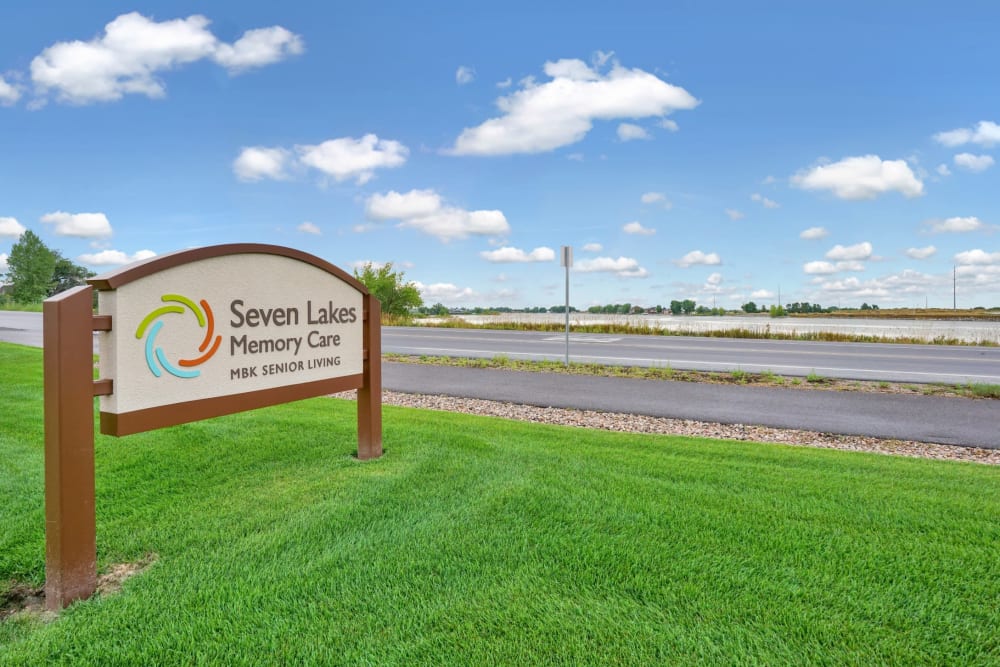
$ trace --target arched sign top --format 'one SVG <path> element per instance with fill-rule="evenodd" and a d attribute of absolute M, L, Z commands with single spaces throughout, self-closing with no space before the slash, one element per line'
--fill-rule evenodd
<path fill-rule="evenodd" d="M 364 295 L 370 294 L 365 285 L 342 269 L 319 257 L 296 249 L 268 244 L 234 243 L 183 250 L 165 254 L 125 266 L 119 269 L 102 274 L 88 280 L 88 283 L 98 290 L 112 290 L 150 275 L 175 267 L 194 262 L 212 258 L 243 254 L 261 254 L 281 256 L 297 260 L 311 265 L 337 277 Z"/>

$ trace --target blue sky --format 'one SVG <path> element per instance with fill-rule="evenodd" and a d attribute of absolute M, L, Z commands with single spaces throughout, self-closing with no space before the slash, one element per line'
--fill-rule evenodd
<path fill-rule="evenodd" d="M 564 300 L 559 246 L 574 246 L 571 301 L 578 307 L 615 301 L 652 305 L 686 298 L 731 308 L 745 302 L 808 301 L 826 305 L 949 306 L 952 302 L 952 270 L 957 266 L 959 306 L 1000 306 L 1000 165 L 1000 88 L 997 84 L 999 5 L 994 2 L 835 2 L 478 3 L 40 2 L 1 10 L 0 47 L 0 272 L 17 235 L 31 228 L 51 247 L 99 272 L 135 259 L 189 247 L 232 242 L 261 242 L 301 248 L 348 269 L 363 261 L 392 262 L 420 286 L 428 304 L 549 306 Z"/>

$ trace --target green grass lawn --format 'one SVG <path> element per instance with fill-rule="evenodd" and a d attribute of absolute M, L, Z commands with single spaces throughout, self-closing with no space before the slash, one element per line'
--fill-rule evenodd
<path fill-rule="evenodd" d="M 97 437 L 98 556 L 100 568 L 157 554 L 156 562 L 117 593 L 75 604 L 50 623 L 24 616 L 0 624 L 0 664 L 470 664 L 790 664 L 917 664 L 998 665 L 1000 658 L 1000 468 L 977 465 L 703 439 L 617 434 L 406 409 L 385 408 L 385 457 L 365 464 L 355 460 L 354 404 L 346 401 L 317 399 L 118 439 Z M 0 591 L 16 582 L 41 585 L 44 575 L 41 351 L 0 343 Z"/>

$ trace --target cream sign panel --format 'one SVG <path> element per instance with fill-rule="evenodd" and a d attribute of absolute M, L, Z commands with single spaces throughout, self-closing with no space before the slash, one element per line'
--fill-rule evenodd
<path fill-rule="evenodd" d="M 100 376 L 114 378 L 114 393 L 101 398 L 101 412 L 120 414 L 151 408 L 360 374 L 363 370 L 363 296 L 356 288 L 318 267 L 289 257 L 267 254 L 235 254 L 210 258 L 170 268 L 125 284 L 113 291 L 99 291 L 99 314 L 112 316 L 112 331 L 100 333 Z"/>

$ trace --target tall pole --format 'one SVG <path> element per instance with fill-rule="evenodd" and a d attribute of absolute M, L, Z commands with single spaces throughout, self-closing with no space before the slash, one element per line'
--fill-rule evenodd
<path fill-rule="evenodd" d="M 572 247 L 568 246 L 562 246 L 562 264 L 565 268 L 565 361 L 565 365 L 568 369 L 569 363 L 569 334 L 570 330 L 569 321 L 569 272 L 573 262 Z"/>

